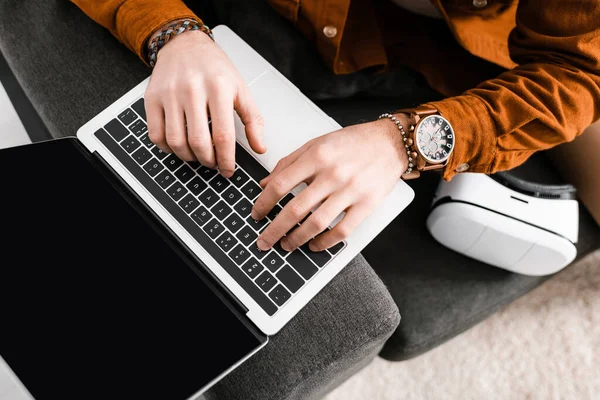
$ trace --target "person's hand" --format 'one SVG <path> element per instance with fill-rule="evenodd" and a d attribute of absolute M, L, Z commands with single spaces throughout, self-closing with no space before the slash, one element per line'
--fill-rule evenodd
<path fill-rule="evenodd" d="M 392 189 L 407 168 L 408 158 L 401 134 L 394 124 L 387 119 L 348 127 L 312 140 L 280 161 L 270 175 L 263 179 L 260 183 L 264 190 L 256 201 L 252 211 L 252 218 L 258 220 L 263 218 L 282 197 L 303 181 L 309 185 L 284 207 L 258 238 L 257 245 L 261 250 L 267 250 L 279 241 L 284 250 L 292 251 L 310 240 L 309 247 L 312 251 L 322 251 L 345 239 L 377 206 Z M 334 228 L 320 235 L 343 211 L 347 213 Z M 312 209 L 321 204 L 299 227 L 287 233 L 307 216 Z"/>
<path fill-rule="evenodd" d="M 188 161 L 198 160 L 205 166 L 212 168 L 218 166 L 222 176 L 231 177 L 235 168 L 235 147 L 234 108 L 245 126 L 247 138 L 252 149 L 258 153 L 266 152 L 263 142 L 263 120 L 244 81 L 227 56 L 206 34 L 200 31 L 192 31 L 176 36 L 158 52 L 157 61 L 145 95 L 145 102 L 148 124 L 149 138 L 164 152 L 174 152 L 180 159 Z M 209 115 L 212 121 L 212 139 L 208 123 Z"/>

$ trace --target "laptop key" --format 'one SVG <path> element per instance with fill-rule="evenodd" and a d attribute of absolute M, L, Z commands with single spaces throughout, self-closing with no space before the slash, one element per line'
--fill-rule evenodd
<path fill-rule="evenodd" d="M 259 260 L 260 260 L 266 256 L 269 252 L 270 251 L 264 251 L 260 250 L 256 244 L 257 243 L 254 243 L 249 246 L 249 248 L 250 252 Z"/>
<path fill-rule="evenodd" d="M 238 242 L 236 238 L 228 232 L 226 231 L 217 239 L 217 243 L 223 250 L 223 251 L 227 252 L 233 248 L 234 246 L 238 244 Z"/>
<path fill-rule="evenodd" d="M 197 176 L 189 182 L 186 186 L 195 196 L 198 196 L 208 185 L 199 177 Z"/>
<path fill-rule="evenodd" d="M 146 163 L 143 167 L 146 172 L 152 177 L 156 176 L 158 173 L 164 169 L 164 166 L 157 160 L 153 158 L 152 159 L 151 161 Z"/>
<path fill-rule="evenodd" d="M 136 114 L 132 110 L 128 108 L 118 115 L 118 119 L 126 126 L 129 126 L 132 122 L 136 120 L 137 118 Z"/>
<path fill-rule="evenodd" d="M 256 278 L 260 272 L 264 270 L 264 268 L 256 259 L 252 257 L 244 264 L 242 268 L 245 273 L 252 279 Z"/>
<path fill-rule="evenodd" d="M 179 182 L 175 182 L 174 184 L 170 186 L 167 190 L 167 192 L 175 202 L 179 201 L 186 193 L 188 193 L 187 189 L 180 183 Z"/>
<path fill-rule="evenodd" d="M 214 218 L 206 224 L 203 228 L 206 233 L 213 239 L 216 239 L 224 230 L 225 229 L 221 223 Z"/>
<path fill-rule="evenodd" d="M 166 170 L 165 170 L 158 174 L 158 175 L 155 179 L 156 182 L 164 189 L 165 189 L 170 186 L 174 181 L 175 183 L 175 177 Z"/>
<path fill-rule="evenodd" d="M 269 171 L 268 171 L 242 146 L 236 142 L 236 159 L 239 165 L 243 165 L 244 171 L 247 174 L 257 182 L 269 175 Z"/>
<path fill-rule="evenodd" d="M 224 221 L 224 224 L 231 232 L 235 234 L 238 230 L 244 226 L 244 222 L 237 214 L 233 213 Z"/>
<path fill-rule="evenodd" d="M 210 188 L 208 188 L 198 196 L 199 200 L 207 207 L 211 207 L 215 204 L 216 204 L 219 199 L 218 195 Z"/>
<path fill-rule="evenodd" d="M 289 265 L 285 265 L 275 276 L 280 280 L 283 285 L 293 293 L 294 293 L 304 285 L 304 281 Z"/>
<path fill-rule="evenodd" d="M 281 307 L 291 296 L 290 292 L 286 289 L 283 285 L 279 284 L 269 293 L 269 297 L 279 306 Z"/>
<path fill-rule="evenodd" d="M 264 271 L 263 273 L 256 278 L 255 282 L 264 292 L 268 292 L 269 291 L 274 287 L 276 283 L 276 279 L 267 271 Z"/>
<path fill-rule="evenodd" d="M 248 226 L 244 226 L 236 235 L 237 238 L 246 246 L 248 246 L 255 242 L 258 236 L 258 234 L 252 229 Z"/>
<path fill-rule="evenodd" d="M 294 197 L 294 195 L 290 193 L 287 194 L 287 195 L 282 198 L 279 202 L 279 204 L 282 206 L 280 207 L 285 207 Z"/>
<path fill-rule="evenodd" d="M 345 245 L 345 243 L 343 241 L 329 248 L 328 250 L 331 254 L 336 255 Z"/>
<path fill-rule="evenodd" d="M 278 241 L 273 247 L 277 252 L 280 256 L 285 258 L 290 253 L 282 248 L 280 244 L 280 241 Z"/>
<path fill-rule="evenodd" d="M 144 134 L 146 134 L 148 130 L 147 126 L 141 119 L 137 119 L 134 123 L 129 126 L 128 128 L 135 136 L 139 137 Z"/>
<path fill-rule="evenodd" d="M 150 139 L 148 135 L 149 134 L 143 134 L 140 138 L 140 140 L 146 147 L 150 149 L 151 148 L 155 145 L 154 144 Z M 166 157 L 166 152 L 165 155 Z"/>
<path fill-rule="evenodd" d="M 206 181 L 208 181 L 214 177 L 216 174 L 217 176 L 218 171 L 213 169 L 210 169 L 204 166 L 201 166 L 199 170 L 197 171 L 200 176 Z"/>
<path fill-rule="evenodd" d="M 165 160 L 163 160 L 164 165 L 172 172 L 173 172 L 179 168 L 183 163 L 184 162 L 180 159 L 174 154 L 170 154 Z"/>
<path fill-rule="evenodd" d="M 232 209 L 222 200 L 220 200 L 216 205 L 211 208 L 211 212 L 220 220 L 223 221 L 232 211 Z"/>
<path fill-rule="evenodd" d="M 242 195 L 234 186 L 230 186 L 223 192 L 222 196 L 228 204 L 232 205 L 232 206 L 238 202 L 243 196 Z"/>
<path fill-rule="evenodd" d="M 151 149 L 152 153 L 160 160 L 162 160 L 169 155 L 168 153 L 164 152 L 157 147 L 155 147 Z"/>
<path fill-rule="evenodd" d="M 268 223 L 268 219 L 264 218 L 260 220 L 254 220 L 250 215 L 246 220 L 249 225 L 258 232 Z"/>
<path fill-rule="evenodd" d="M 241 188 L 249 179 L 248 175 L 240 168 L 237 168 L 234 173 L 232 177 L 230 179 L 234 185 L 238 188 Z"/>
<path fill-rule="evenodd" d="M 262 262 L 271 272 L 275 273 L 284 263 L 283 259 L 276 253 L 276 252 L 272 251 L 268 254 L 268 256 L 263 259 Z"/>
<path fill-rule="evenodd" d="M 238 244 L 234 249 L 229 252 L 229 256 L 232 258 L 237 265 L 241 265 L 250 257 L 250 253 L 249 252 L 245 247 L 240 244 Z"/>
<path fill-rule="evenodd" d="M 252 205 L 247 199 L 244 198 L 238 202 L 234 207 L 235 210 L 240 214 L 242 218 L 246 218 L 251 215 Z"/>
<path fill-rule="evenodd" d="M 178 204 L 180 205 L 185 212 L 189 214 L 190 213 L 196 209 L 200 204 L 198 200 L 191 194 L 188 194 L 180 200 Z"/>
<path fill-rule="evenodd" d="M 184 164 L 184 165 L 175 172 L 175 176 L 182 182 L 185 184 L 186 183 L 193 177 L 195 176 L 195 174 L 193 170 L 188 166 Z"/>
<path fill-rule="evenodd" d="M 144 98 L 141 98 L 135 102 L 131 107 L 145 122 L 147 120 L 146 115 L 144 102 Z"/>
<path fill-rule="evenodd" d="M 191 218 L 200 226 L 202 226 L 206 223 L 212 218 L 212 214 L 203 206 L 200 206 L 191 214 Z"/>
<path fill-rule="evenodd" d="M 218 193 L 220 193 L 224 191 L 230 184 L 228 180 L 221 175 L 218 175 L 209 182 L 209 185 Z"/>
<path fill-rule="evenodd" d="M 252 181 L 249 181 L 241 190 L 248 199 L 252 201 L 253 200 L 259 195 L 261 191 L 261 187 Z"/>
<path fill-rule="evenodd" d="M 273 221 L 282 209 L 279 205 L 275 205 L 273 208 L 267 215 L 270 220 Z"/>
<path fill-rule="evenodd" d="M 139 147 L 141 146 L 141 143 L 132 135 L 130 135 L 120 143 L 123 148 L 130 154 L 134 151 Z"/>
<path fill-rule="evenodd" d="M 133 153 L 132 156 L 136 161 L 139 165 L 144 165 L 149 159 L 153 158 L 152 155 L 149 150 L 144 147 L 141 147 Z"/>
<path fill-rule="evenodd" d="M 116 119 L 114 119 L 107 123 L 104 127 L 107 132 L 118 142 L 124 139 L 129 133 L 127 129 Z"/>
<path fill-rule="evenodd" d="M 309 248 L 308 243 L 303 244 L 300 249 L 320 268 L 324 266 L 332 257 L 327 251 L 314 252 Z"/>
<path fill-rule="evenodd" d="M 315 275 L 318 270 L 317 268 L 304 254 L 297 250 L 295 250 L 289 254 L 286 260 L 305 280 L 309 280 L 313 276 Z"/>

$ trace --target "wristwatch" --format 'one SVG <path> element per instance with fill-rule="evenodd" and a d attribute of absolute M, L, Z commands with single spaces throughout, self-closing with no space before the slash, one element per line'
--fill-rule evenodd
<path fill-rule="evenodd" d="M 414 167 L 410 173 L 403 175 L 403 179 L 412 179 L 420 177 L 420 172 L 425 171 L 443 169 L 447 164 L 450 156 L 454 150 L 455 138 L 455 134 L 451 124 L 437 109 L 424 106 L 411 109 L 403 109 L 395 112 L 408 115 L 408 125 L 406 128 L 407 144 Z"/>

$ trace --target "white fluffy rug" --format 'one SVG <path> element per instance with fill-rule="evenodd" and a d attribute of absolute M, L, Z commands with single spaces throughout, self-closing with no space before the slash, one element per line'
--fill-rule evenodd
<path fill-rule="evenodd" d="M 393 363 L 378 359 L 329 395 L 326 400 L 458 399 L 600 399 L 600 251 L 565 271 L 465 333 L 421 356 L 409 361 Z"/>

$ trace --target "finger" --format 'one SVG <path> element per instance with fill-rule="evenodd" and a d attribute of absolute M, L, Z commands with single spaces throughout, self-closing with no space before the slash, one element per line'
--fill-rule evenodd
<path fill-rule="evenodd" d="M 167 144 L 165 133 L 165 119 L 163 107 L 160 103 L 152 100 L 147 97 L 145 100 L 145 108 L 147 116 L 148 130 L 148 135 L 151 141 L 160 149 L 165 152 L 171 153 L 172 151 Z"/>
<path fill-rule="evenodd" d="M 309 147 L 309 142 L 298 149 L 291 153 L 287 156 L 279 160 L 275 167 L 268 176 L 262 179 L 259 183 L 261 187 L 265 188 L 266 186 L 272 178 L 290 165 L 294 163 L 302 154 L 304 154 Z"/>
<path fill-rule="evenodd" d="M 251 148 L 256 152 L 261 154 L 265 152 L 266 148 L 264 144 L 264 138 L 263 134 L 264 130 L 264 121 L 254 101 L 248 88 L 244 85 L 239 94 L 235 100 L 234 106 L 237 113 L 245 127 L 246 135 Z"/>
<path fill-rule="evenodd" d="M 180 104 L 172 103 L 165 108 L 165 131 L 166 141 L 168 145 L 179 158 L 186 161 L 192 161 L 196 159 L 187 142 L 187 134 L 185 124 L 185 116 L 183 108 L 178 105 Z"/>
<path fill-rule="evenodd" d="M 252 218 L 258 220 L 264 218 L 280 199 L 305 180 L 314 174 L 314 167 L 310 164 L 300 160 L 290 165 L 277 174 L 265 187 L 255 202 L 251 212 Z"/>
<path fill-rule="evenodd" d="M 331 223 L 347 208 L 351 205 L 351 195 L 344 191 L 338 191 L 331 196 L 321 205 L 296 229 L 281 240 L 281 247 L 290 252 L 294 250 L 318 235 L 330 226 Z"/>
<path fill-rule="evenodd" d="M 188 144 L 195 156 L 201 164 L 209 168 L 213 168 L 216 166 L 215 157 L 210 131 L 208 125 L 208 119 L 205 102 L 200 101 L 195 104 L 188 103 L 185 109 L 185 113 L 187 124 L 187 136 Z"/>
<path fill-rule="evenodd" d="M 261 234 L 257 241 L 258 247 L 262 250 L 266 250 L 272 247 L 278 241 L 309 213 L 312 208 L 313 208 L 331 194 L 331 185 L 325 180 L 321 181 L 316 181 L 310 185 L 286 205 L 274 220 L 267 227 Z M 287 250 L 284 246 L 284 250 Z"/>
<path fill-rule="evenodd" d="M 347 210 L 346 214 L 336 226 L 329 231 L 318 236 L 308 243 L 310 250 L 317 252 L 322 251 L 331 247 L 345 239 L 355 230 L 362 221 L 370 215 L 373 209 L 364 204 L 357 204 L 352 206 Z"/>
<path fill-rule="evenodd" d="M 212 138 L 215 148 L 217 163 L 221 173 L 224 177 L 228 178 L 232 176 L 235 168 L 235 130 L 233 114 L 233 99 L 229 96 L 227 91 L 214 91 L 209 98 L 209 105 L 212 122 Z"/>

